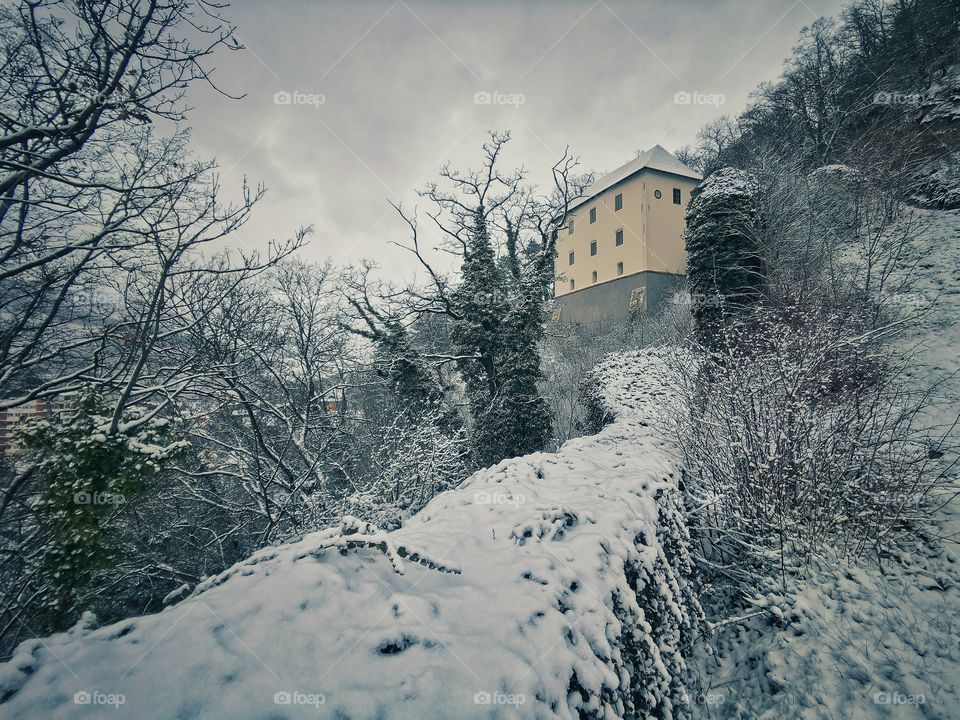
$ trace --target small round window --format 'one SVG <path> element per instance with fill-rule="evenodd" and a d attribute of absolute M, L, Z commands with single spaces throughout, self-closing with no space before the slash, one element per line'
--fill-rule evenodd
<path fill-rule="evenodd" d="M 660 199 L 662 196 L 662 194 L 660 190 L 655 190 L 655 192 L 654 194 L 656 199 Z"/>

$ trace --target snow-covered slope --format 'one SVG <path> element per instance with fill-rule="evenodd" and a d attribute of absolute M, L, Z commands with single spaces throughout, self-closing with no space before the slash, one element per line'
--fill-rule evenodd
<path fill-rule="evenodd" d="M 936 208 L 960 208 L 960 131 L 957 124 L 960 119 L 960 63 L 944 69 L 938 80 L 917 96 L 917 120 L 924 130 L 923 139 L 932 141 L 933 155 L 915 170 L 911 183 L 911 200 L 921 206 Z"/>
<path fill-rule="evenodd" d="M 308 536 L 299 542 L 265 550 L 201 585 L 190 597 L 163 612 L 96 629 L 80 625 L 66 633 L 23 643 L 11 661 L 0 667 L 0 716 L 7 718 L 325 718 L 622 717 L 634 709 L 666 708 L 684 695 L 681 658 L 671 650 L 691 639 L 697 606 L 686 587 L 683 530 L 670 509 L 676 453 L 653 432 L 663 395 L 661 358 L 637 353 L 609 361 L 600 371 L 602 397 L 616 419 L 597 435 L 570 441 L 555 454 L 537 454 L 503 462 L 472 477 L 462 487 L 438 496 L 403 528 L 386 535 L 359 523 Z"/>
<path fill-rule="evenodd" d="M 946 504 L 931 517 L 926 536 L 878 565 L 876 559 L 849 564 L 823 563 L 811 569 L 810 578 L 786 596 L 772 595 L 762 603 L 783 610 L 783 626 L 771 625 L 766 614 L 745 623 L 731 624 L 702 646 L 695 665 L 705 684 L 703 696 L 711 701 L 697 706 L 703 717 L 833 719 L 930 718 L 954 720 L 960 715 L 960 501 L 956 487 L 945 488 L 941 498 Z M 935 303 L 913 329 L 908 342 L 918 345 L 919 357 L 912 373 L 923 387 L 939 381 L 946 401 L 932 408 L 931 421 L 945 428 L 958 417 L 960 391 L 960 211 L 919 211 L 925 223 L 919 242 L 919 288 L 903 300 L 920 305 Z"/>

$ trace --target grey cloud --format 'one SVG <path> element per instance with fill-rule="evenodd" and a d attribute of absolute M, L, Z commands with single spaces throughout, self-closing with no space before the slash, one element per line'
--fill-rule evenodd
<path fill-rule="evenodd" d="M 204 89 L 192 95 L 195 148 L 200 155 L 216 155 L 225 169 L 223 185 L 234 188 L 243 174 L 270 187 L 268 196 L 234 242 L 247 245 L 290 234 L 298 225 L 314 225 L 318 231 L 306 257 L 334 256 L 342 262 L 374 257 L 396 278 L 413 268 L 407 257 L 386 241 L 403 239 L 405 229 L 392 215 L 386 199 L 416 202 L 413 190 L 429 180 L 446 159 L 463 166 L 475 162 L 486 129 L 509 129 L 515 134 L 508 160 L 526 166 L 538 181 L 568 143 L 589 169 L 607 170 L 627 161 L 636 150 L 659 143 L 671 149 L 693 141 L 697 129 L 715 115 L 740 112 L 757 83 L 775 78 L 800 29 L 819 15 L 836 15 L 842 0 L 745 2 L 524 2 L 301 2 L 237 2 L 227 11 L 249 51 L 217 58 L 217 81 L 232 92 L 246 92 L 244 100 L 231 101 Z M 275 105 L 273 95 L 283 90 L 324 96 L 323 105 Z M 673 103 L 677 91 L 724 94 L 723 106 Z M 474 104 L 475 92 L 523 94 L 522 105 Z"/>

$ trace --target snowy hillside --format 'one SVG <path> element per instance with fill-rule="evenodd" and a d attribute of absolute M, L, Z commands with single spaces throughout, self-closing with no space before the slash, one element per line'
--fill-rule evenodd
<path fill-rule="evenodd" d="M 476 474 L 458 489 L 438 496 L 403 528 L 387 535 L 359 524 L 311 535 L 296 543 L 264 550 L 200 586 L 190 597 L 161 613 L 94 629 L 79 626 L 64 634 L 23 643 L 12 660 L 0 669 L 0 716 L 15 718 L 149 717 L 154 718 L 319 718 L 621 717 L 632 708 L 669 710 L 670 700 L 684 701 L 679 648 L 690 639 L 697 604 L 686 591 L 684 546 L 668 502 L 676 469 L 673 452 L 652 431 L 661 397 L 662 359 L 637 353 L 600 367 L 603 401 L 616 420 L 597 435 L 570 441 L 557 452 L 512 459 Z"/>
<path fill-rule="evenodd" d="M 812 568 L 809 580 L 786 596 L 776 593 L 757 600 L 760 607 L 777 607 L 783 613 L 783 624 L 771 626 L 765 612 L 749 622 L 729 625 L 711 641 L 702 645 L 694 667 L 703 679 L 705 696 L 714 701 L 699 707 L 703 717 L 750 718 L 934 718 L 947 720 L 960 717 L 960 649 L 957 631 L 960 621 L 960 504 L 955 487 L 946 489 L 927 529 L 928 536 L 905 547 L 878 566 L 876 559 L 851 564 L 822 562 Z M 926 225 L 917 248 L 920 259 L 918 291 L 897 299 L 922 307 L 933 303 L 908 340 L 918 344 L 919 359 L 913 374 L 922 385 L 946 381 L 948 402 L 938 405 L 934 422 L 945 428 L 957 418 L 960 378 L 960 212 L 919 211 Z"/>
<path fill-rule="evenodd" d="M 911 184 L 910 199 L 921 206 L 937 208 L 960 208 L 960 153 L 957 149 L 957 136 L 956 123 L 960 115 L 960 63 L 945 69 L 941 78 L 917 96 L 918 108 L 918 120 L 921 126 L 930 131 L 926 137 L 934 139 L 934 154 L 915 171 Z"/>

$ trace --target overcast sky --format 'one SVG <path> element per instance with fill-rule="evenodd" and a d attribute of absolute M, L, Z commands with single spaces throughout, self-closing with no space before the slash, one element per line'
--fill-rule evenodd
<path fill-rule="evenodd" d="M 247 50 L 217 57 L 215 78 L 222 87 L 246 98 L 233 101 L 206 90 L 192 92 L 194 147 L 199 155 L 218 158 L 225 188 L 237 187 L 244 174 L 268 187 L 267 195 L 233 243 L 260 247 L 266 239 L 288 237 L 301 224 L 316 228 L 305 257 L 348 263 L 367 257 L 378 262 L 390 278 L 409 275 L 413 263 L 388 241 L 403 241 L 406 230 L 386 201 L 418 202 L 415 194 L 446 160 L 461 168 L 477 164 L 487 129 L 511 130 L 513 137 L 506 161 L 526 167 L 533 182 L 546 182 L 548 170 L 568 144 L 587 170 L 606 172 L 633 158 L 637 150 L 660 144 L 670 150 L 692 142 L 699 127 L 717 115 L 741 111 L 758 83 L 776 78 L 801 28 L 821 15 L 837 15 L 844 0 L 677 0 L 669 2 L 424 1 L 235 0 L 227 12 Z M 675 102 L 677 93 L 690 93 L 692 103 Z"/>

